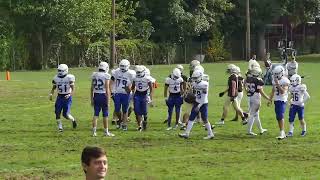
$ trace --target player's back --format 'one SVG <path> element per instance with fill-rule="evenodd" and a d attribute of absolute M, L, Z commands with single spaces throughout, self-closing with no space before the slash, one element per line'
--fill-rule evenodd
<path fill-rule="evenodd" d="M 246 84 L 247 92 L 247 96 L 249 96 L 249 97 L 254 95 L 254 93 L 259 93 L 259 89 L 261 89 L 261 88 L 264 84 L 263 80 L 261 78 L 253 77 L 248 77 L 245 82 Z"/>
<path fill-rule="evenodd" d="M 110 80 L 111 77 L 110 74 L 103 72 L 94 72 L 92 75 L 93 91 L 95 93 L 106 93 L 106 90 L 105 85 L 107 80 Z"/>
<path fill-rule="evenodd" d="M 132 83 L 132 81 L 135 76 L 135 72 L 133 70 L 129 70 L 125 72 L 122 72 L 121 69 L 117 69 L 113 72 L 112 76 L 112 80 L 114 80 L 114 87 L 115 93 L 120 93 L 127 94 L 125 87 L 127 87 L 131 85 Z"/>

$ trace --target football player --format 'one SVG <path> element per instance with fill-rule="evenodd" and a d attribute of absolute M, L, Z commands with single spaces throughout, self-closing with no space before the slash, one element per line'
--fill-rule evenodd
<path fill-rule="evenodd" d="M 236 69 L 236 73 L 238 77 L 238 95 L 237 95 L 235 103 L 236 102 L 239 104 L 236 106 L 241 107 L 241 103 L 243 96 L 244 80 L 244 79 L 241 74 L 241 70 L 240 67 L 237 66 Z M 236 113 L 234 119 L 230 120 L 233 121 L 238 121 L 238 114 L 236 110 L 237 109 L 234 109 Z"/>
<path fill-rule="evenodd" d="M 297 74 L 295 74 L 290 77 L 291 84 L 289 88 L 289 91 L 291 95 L 291 102 L 289 114 L 289 124 L 290 122 L 288 135 L 289 137 L 293 136 L 294 125 L 295 115 L 298 114 L 298 119 L 299 117 L 301 127 L 302 129 L 301 136 L 305 136 L 306 134 L 306 123 L 304 119 L 304 105 L 306 102 L 310 97 L 309 93 L 307 91 L 307 87 L 305 84 L 301 84 L 301 78 L 302 77 Z"/>
<path fill-rule="evenodd" d="M 54 76 L 52 83 L 53 85 L 51 91 L 49 95 L 49 100 L 52 100 L 53 95 L 55 90 L 57 89 L 57 96 L 55 104 L 55 110 L 56 120 L 58 127 L 59 132 L 63 132 L 63 128 L 62 123 L 60 119 L 61 113 L 63 110 L 63 117 L 71 121 L 74 129 L 77 127 L 77 123 L 75 119 L 70 113 L 70 111 L 72 103 L 72 96 L 74 92 L 75 76 L 71 74 L 68 74 L 68 66 L 65 64 L 60 64 L 57 69 L 58 71 L 57 75 Z"/>
<path fill-rule="evenodd" d="M 119 127 L 120 125 L 122 129 L 122 130 L 127 131 L 128 110 L 130 101 L 130 96 L 132 81 L 135 76 L 135 71 L 129 69 L 130 65 L 129 61 L 125 59 L 122 59 L 119 64 L 119 69 L 116 69 L 112 75 L 111 80 L 111 87 L 113 84 L 115 89 L 114 96 L 114 101 L 115 111 L 117 115 L 119 120 L 117 122 Z M 121 112 L 121 107 L 122 109 L 122 115 Z"/>
<path fill-rule="evenodd" d="M 137 117 L 138 129 L 139 131 L 146 130 L 147 124 L 147 109 L 148 101 L 147 97 L 148 95 L 148 91 L 150 91 L 150 99 L 152 103 L 153 96 L 153 92 L 152 81 L 151 76 L 147 76 L 146 73 L 146 69 L 142 66 L 136 66 L 136 76 L 133 80 L 132 87 L 133 92 L 134 90 L 134 111 Z M 143 119 L 142 121 L 142 117 L 143 115 Z"/>
<path fill-rule="evenodd" d="M 94 108 L 94 115 L 92 121 L 92 128 L 93 136 L 97 136 L 96 129 L 97 131 L 97 122 L 100 112 L 101 111 L 102 111 L 103 121 L 104 131 L 104 135 L 107 136 L 113 136 L 115 135 L 108 131 L 108 115 L 109 115 L 108 111 L 111 94 L 110 91 L 109 82 L 111 77 L 108 73 L 109 69 L 109 65 L 105 62 L 101 62 L 98 68 L 98 72 L 94 72 L 92 75 L 91 90 L 90 94 L 91 100 L 91 104 Z"/>
<path fill-rule="evenodd" d="M 203 121 L 208 132 L 208 135 L 203 139 L 212 139 L 214 138 L 214 134 L 211 127 L 210 123 L 208 120 L 208 100 L 209 84 L 207 81 L 203 81 L 202 78 L 203 75 L 201 71 L 199 71 L 195 70 L 192 75 L 193 82 L 192 85 L 196 98 L 196 102 L 194 103 L 190 114 L 189 119 L 185 133 L 179 134 L 179 137 L 185 138 L 189 138 L 190 133 L 194 123 L 195 119 L 198 115 L 200 111 L 202 120 Z"/>
<path fill-rule="evenodd" d="M 156 80 L 156 79 L 151 76 L 150 69 L 149 69 L 144 66 L 143 66 L 145 69 L 145 76 L 149 76 L 152 84 L 153 90 L 158 87 Z M 148 104 L 152 107 L 154 106 L 154 104 L 152 100 L 151 101 L 151 96 L 150 89 L 148 89 L 147 100 L 148 100 Z"/>
<path fill-rule="evenodd" d="M 109 81 L 109 85 L 111 94 L 111 98 L 114 104 L 114 96 L 115 88 L 115 84 L 114 84 Z M 119 120 L 116 114 L 115 109 L 114 109 L 112 117 L 112 123 L 113 125 L 118 124 L 117 121 Z M 116 69 L 112 69 L 111 72 L 111 74 L 115 74 L 114 73 Z M 119 69 L 118 67 L 117 69 Z"/>
<path fill-rule="evenodd" d="M 225 101 L 225 103 L 223 109 L 223 113 L 220 121 L 219 121 L 215 124 L 222 125 L 224 124 L 224 119 L 226 118 L 228 110 L 228 107 L 232 104 L 237 113 L 241 116 L 243 125 L 247 124 L 246 115 L 246 113 L 243 113 L 242 109 L 240 108 L 236 98 L 238 95 L 238 83 L 237 66 L 235 66 L 234 64 L 230 64 L 227 66 L 227 70 L 226 72 L 230 75 L 228 79 L 228 88 L 224 91 L 218 94 L 221 98 L 225 93 L 228 93 L 228 95 Z"/>
<path fill-rule="evenodd" d="M 249 112 L 248 129 L 247 134 L 250 135 L 254 136 L 258 135 L 251 131 L 253 130 L 252 129 L 253 125 L 256 121 L 257 126 L 260 131 L 260 135 L 267 131 L 267 129 L 263 129 L 261 123 L 259 115 L 259 111 L 261 104 L 261 95 L 269 101 L 270 101 L 270 99 L 265 93 L 263 90 L 264 81 L 260 78 L 262 71 L 259 67 L 255 67 L 251 70 L 250 74 L 251 72 L 252 77 L 250 77 L 246 78 L 245 83 L 248 98 L 250 106 Z"/>
<path fill-rule="evenodd" d="M 271 104 L 271 100 L 274 98 L 275 111 L 276 117 L 280 131 L 280 135 L 277 138 L 280 140 L 286 138 L 286 136 L 284 128 L 284 114 L 286 109 L 286 105 L 288 97 L 288 89 L 290 82 L 287 77 L 284 76 L 285 70 L 282 66 L 276 66 L 273 71 L 273 79 L 272 83 L 273 85 L 272 92 L 270 96 L 270 100 L 269 105 Z"/>
<path fill-rule="evenodd" d="M 296 60 L 295 56 L 292 56 L 291 58 L 291 62 L 290 60 L 286 65 L 286 66 L 287 71 L 288 75 L 289 80 L 293 75 L 298 73 L 298 64 Z"/>
<path fill-rule="evenodd" d="M 168 108 L 167 126 L 168 126 L 167 130 L 172 130 L 171 123 L 173 109 L 175 106 L 176 118 L 176 122 L 174 128 L 178 127 L 178 123 L 180 118 L 181 105 L 183 104 L 183 98 L 182 96 L 184 91 L 183 86 L 184 88 L 184 82 L 182 78 L 181 77 L 181 71 L 177 68 L 175 68 L 172 72 L 171 76 L 166 78 L 165 80 L 164 95 L 165 101 Z M 168 90 L 169 92 L 169 98 L 168 95 Z"/>

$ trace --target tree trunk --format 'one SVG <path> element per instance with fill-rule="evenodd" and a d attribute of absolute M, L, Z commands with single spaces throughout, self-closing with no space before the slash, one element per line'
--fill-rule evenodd
<path fill-rule="evenodd" d="M 258 59 L 263 60 L 265 59 L 266 52 L 265 41 L 265 28 L 260 28 L 262 29 L 259 29 L 257 33 L 258 47 Z"/>
<path fill-rule="evenodd" d="M 39 49 L 40 51 L 40 45 L 38 37 L 38 33 L 37 32 L 33 32 L 35 33 L 32 33 L 30 39 L 30 43 L 28 47 L 29 55 L 28 63 L 26 64 L 29 64 L 28 67 L 29 68 L 33 70 L 35 69 L 38 70 L 42 68 L 41 63 L 42 62 L 41 55 Z"/>
<path fill-rule="evenodd" d="M 304 54 L 305 48 L 306 33 L 306 23 L 303 24 L 302 40 L 302 54 Z"/>
<path fill-rule="evenodd" d="M 44 49 L 43 36 L 43 34 L 41 30 L 38 32 L 37 33 L 37 38 L 39 42 L 39 52 L 41 65 L 41 69 L 45 69 L 44 56 L 44 52 L 43 54 Z"/>

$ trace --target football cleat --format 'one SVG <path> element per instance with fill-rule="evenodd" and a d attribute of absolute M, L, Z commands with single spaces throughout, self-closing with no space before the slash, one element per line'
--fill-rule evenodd
<path fill-rule="evenodd" d="M 116 136 L 110 132 L 105 132 L 105 136 L 112 137 Z"/>
<path fill-rule="evenodd" d="M 267 129 L 263 129 L 260 131 L 260 135 L 265 134 L 263 133 L 267 132 Z"/>
<path fill-rule="evenodd" d="M 182 138 L 188 139 L 189 137 L 189 135 L 185 133 L 180 134 L 179 132 L 178 136 Z"/>
<path fill-rule="evenodd" d="M 147 128 L 147 121 L 142 121 L 142 130 L 146 130 Z"/>
<path fill-rule="evenodd" d="M 128 131 L 128 129 L 127 125 L 122 125 L 122 130 L 124 131 Z"/>
<path fill-rule="evenodd" d="M 140 125 L 137 129 L 137 131 L 142 131 L 142 127 Z"/>
<path fill-rule="evenodd" d="M 223 121 L 219 120 L 221 121 L 216 122 L 216 125 L 224 125 L 224 121 Z"/>
<path fill-rule="evenodd" d="M 287 137 L 293 137 L 293 132 L 288 132 Z"/>
<path fill-rule="evenodd" d="M 169 131 L 172 130 L 172 127 L 169 127 L 165 130 Z"/>
<path fill-rule="evenodd" d="M 306 133 L 306 131 L 302 131 L 301 134 L 301 136 L 306 136 L 307 131 Z"/>
<path fill-rule="evenodd" d="M 203 138 L 205 140 L 213 139 L 214 137 L 214 135 L 212 134 L 210 135 L 209 135 Z"/>
<path fill-rule="evenodd" d="M 279 140 L 282 140 L 286 138 L 285 134 L 283 135 L 279 135 L 281 136 L 275 137 Z"/>
<path fill-rule="evenodd" d="M 242 120 L 242 125 L 245 125 L 249 122 L 247 120 Z"/>
<path fill-rule="evenodd" d="M 253 136 L 257 136 L 257 134 L 253 132 L 248 132 L 247 135 Z"/>
<path fill-rule="evenodd" d="M 72 125 L 74 129 L 77 128 L 77 123 L 75 119 L 73 122 L 72 120 Z"/>
<path fill-rule="evenodd" d="M 163 124 L 167 123 L 169 121 L 167 119 L 163 121 Z"/>
<path fill-rule="evenodd" d="M 92 136 L 95 137 L 97 136 L 97 133 L 95 132 L 93 132 Z"/>
<path fill-rule="evenodd" d="M 61 127 L 62 128 L 58 128 L 59 133 L 60 132 L 63 132 L 63 128 Z"/>

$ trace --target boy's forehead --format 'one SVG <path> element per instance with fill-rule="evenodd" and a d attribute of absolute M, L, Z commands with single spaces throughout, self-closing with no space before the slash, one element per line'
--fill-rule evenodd
<path fill-rule="evenodd" d="M 92 158 L 91 161 L 102 161 L 107 160 L 107 159 L 106 155 L 103 155 L 97 158 Z"/>

